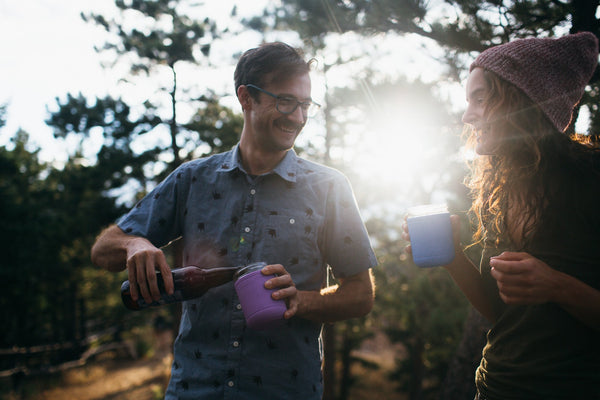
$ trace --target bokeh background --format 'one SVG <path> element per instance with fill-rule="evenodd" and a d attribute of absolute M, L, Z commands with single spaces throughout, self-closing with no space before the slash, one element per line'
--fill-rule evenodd
<path fill-rule="evenodd" d="M 473 57 L 486 48 L 518 37 L 553 36 L 584 30 L 600 35 L 597 0 L 376 0 L 252 0 L 99 0 L 92 2 L 69 0 L 0 1 L 0 249 L 0 399 L 162 399 L 169 372 L 171 344 L 177 328 L 179 305 L 131 313 L 121 305 L 119 288 L 127 273 L 112 274 L 92 266 L 89 255 L 95 237 L 182 162 L 229 149 L 237 142 L 242 124 L 241 110 L 234 96 L 233 71 L 240 53 L 265 41 L 283 41 L 301 48 L 318 62 L 312 74 L 314 100 L 323 105 L 321 112 L 306 125 L 295 150 L 304 157 L 338 168 L 350 178 L 380 264 L 375 271 L 377 295 L 374 311 L 364 318 L 325 325 L 324 335 L 326 399 L 465 399 L 474 397 L 473 374 L 480 356 L 487 324 L 469 305 L 442 268 L 418 269 L 403 252 L 406 243 L 400 239 L 401 225 L 408 206 L 443 202 L 463 219 L 463 243 L 469 243 L 469 193 L 462 183 L 473 154 L 464 148 L 460 118 L 465 103 L 462 85 Z M 598 132 L 599 76 L 596 72 L 583 99 L 573 131 L 593 135 Z M 177 263 L 177 243 L 165 249 L 174 267 Z M 478 248 L 472 247 L 468 253 L 477 264 Z"/>

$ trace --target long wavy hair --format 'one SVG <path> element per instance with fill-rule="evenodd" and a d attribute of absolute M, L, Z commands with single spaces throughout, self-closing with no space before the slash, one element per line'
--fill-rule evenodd
<path fill-rule="evenodd" d="M 484 74 L 489 90 L 484 102 L 484 114 L 490 133 L 500 139 L 493 155 L 479 156 L 470 162 L 470 173 L 465 182 L 471 191 L 473 200 L 469 213 L 477 227 L 473 237 L 475 243 L 491 242 L 497 245 L 502 241 L 520 250 L 527 248 L 541 230 L 556 226 L 556 219 L 560 218 L 558 210 L 566 210 L 569 206 L 570 196 L 565 196 L 564 192 L 574 171 L 596 171 L 597 148 L 585 136 L 569 136 L 556 128 L 537 105 L 530 100 L 522 91 L 487 69 Z M 467 145 L 475 149 L 477 132 L 467 129 Z M 512 234 L 508 234 L 509 230 L 508 217 L 510 209 Z M 515 232 L 514 226 L 520 226 L 519 230 Z"/>

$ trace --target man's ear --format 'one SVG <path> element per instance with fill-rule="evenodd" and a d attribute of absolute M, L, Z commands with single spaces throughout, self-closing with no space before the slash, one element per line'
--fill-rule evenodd
<path fill-rule="evenodd" d="M 250 108 L 252 102 L 252 98 L 248 90 L 247 86 L 243 85 L 240 85 L 237 90 L 237 96 L 238 100 L 241 104 L 242 110 L 246 110 Z"/>

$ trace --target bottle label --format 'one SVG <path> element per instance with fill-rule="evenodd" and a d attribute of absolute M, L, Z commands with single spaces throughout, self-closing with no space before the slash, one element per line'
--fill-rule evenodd
<path fill-rule="evenodd" d="M 151 303 L 147 303 L 141 296 L 137 301 L 137 303 L 140 308 L 144 308 L 174 303 L 183 301 L 183 294 L 181 290 L 175 290 L 173 294 L 169 295 L 165 293 L 162 294 L 160 299 Z"/>

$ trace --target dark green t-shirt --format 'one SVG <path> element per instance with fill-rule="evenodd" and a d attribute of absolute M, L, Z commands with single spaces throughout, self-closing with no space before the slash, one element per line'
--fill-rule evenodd
<path fill-rule="evenodd" d="M 490 400 L 537 399 L 600 399 L 600 333 L 579 321 L 557 304 L 551 303 L 522 306 L 508 306 L 500 299 L 495 280 L 490 276 L 489 257 L 502 253 L 502 249 L 486 248 L 483 252 L 480 266 L 482 276 L 494 305 L 501 315 L 488 333 L 488 340 L 483 352 L 483 358 L 476 374 L 476 385 L 481 394 Z M 540 259 L 553 268 L 575 277 L 596 289 L 600 289 L 600 225 L 595 224 L 594 219 L 584 222 L 573 215 L 565 215 L 564 224 L 559 230 L 548 230 L 539 235 L 535 243 L 527 252 Z"/>

